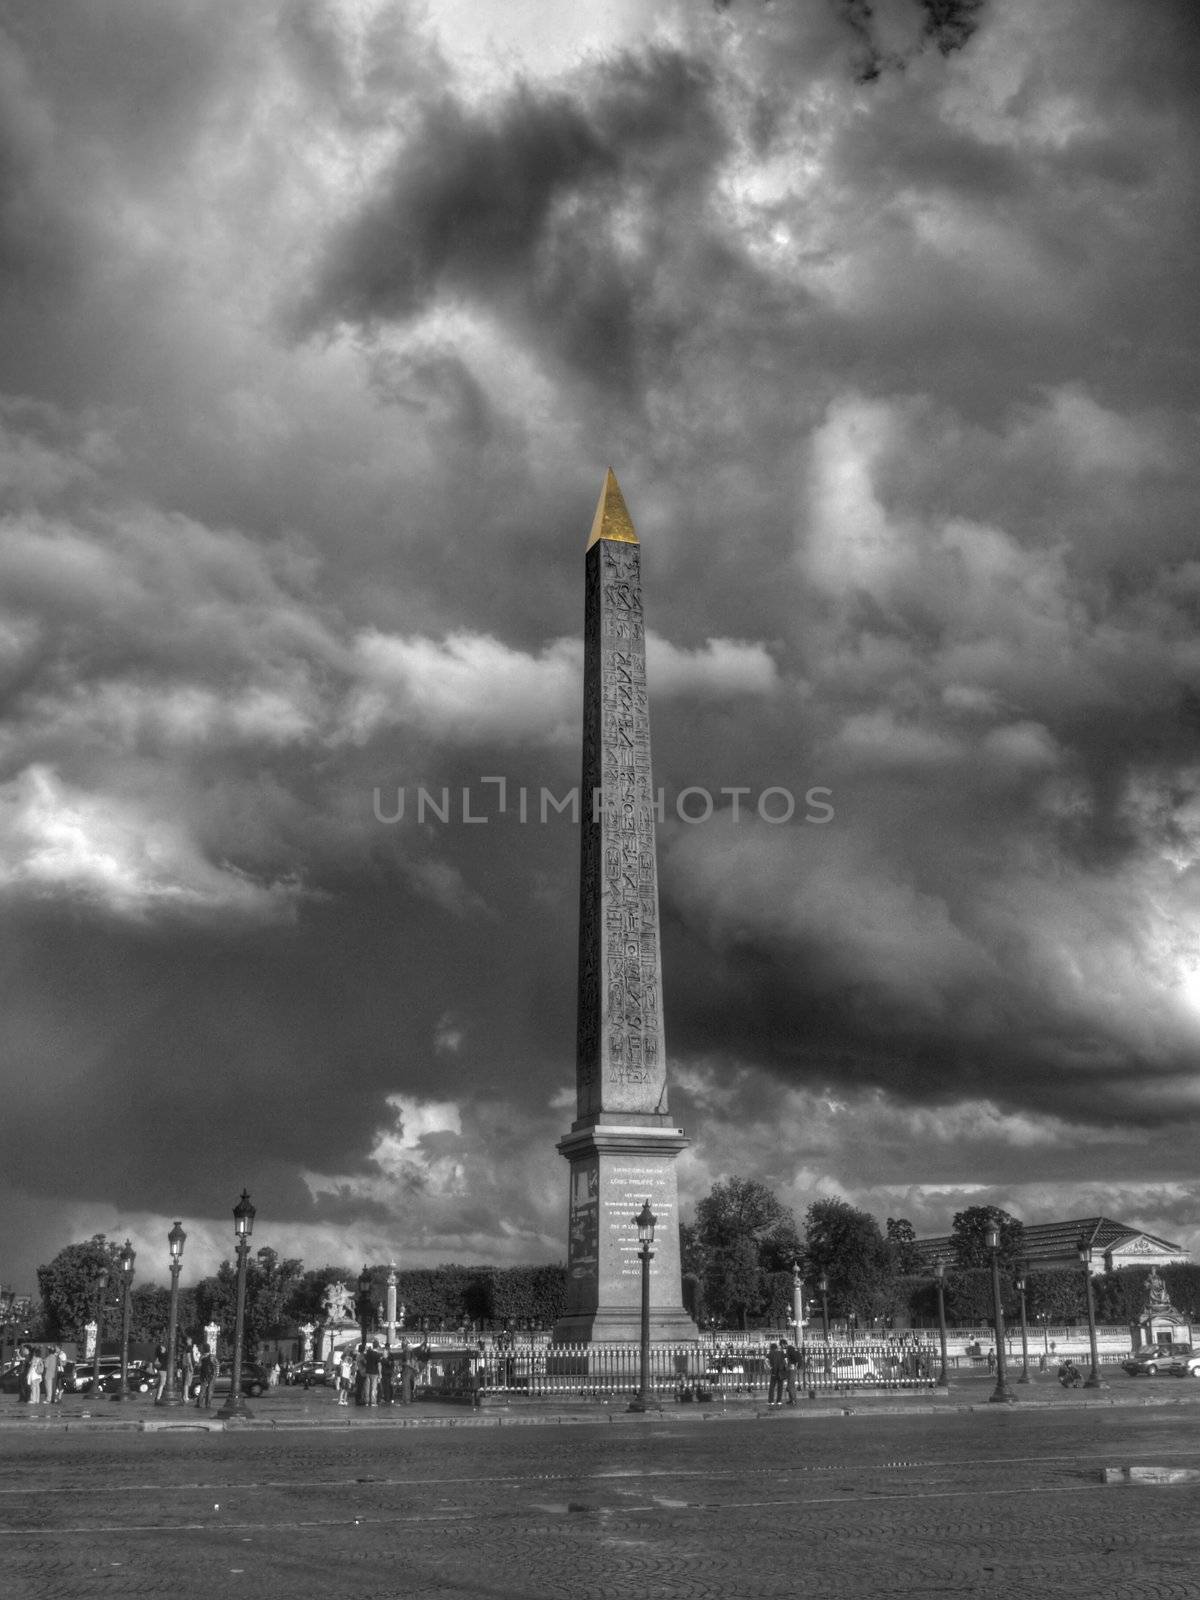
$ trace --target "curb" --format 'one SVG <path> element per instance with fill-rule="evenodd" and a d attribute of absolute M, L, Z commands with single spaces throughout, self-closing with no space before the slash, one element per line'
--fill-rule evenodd
<path fill-rule="evenodd" d="M 952 1392 L 944 1395 L 923 1395 L 902 1403 L 860 1395 L 851 1402 L 802 1403 L 774 1408 L 747 1398 L 722 1404 L 673 1405 L 644 1413 L 629 1413 L 623 1406 L 585 1405 L 573 1410 L 542 1410 L 536 1402 L 526 1402 L 514 1408 L 485 1404 L 483 1410 L 399 1415 L 330 1417 L 326 1412 L 310 1415 L 273 1417 L 262 1413 L 250 1420 L 197 1416 L 112 1417 L 102 1414 L 0 1416 L 0 1435 L 82 1432 L 169 1434 L 323 1431 L 332 1432 L 507 1427 L 594 1425 L 698 1424 L 759 1419 L 798 1422 L 808 1419 L 985 1414 L 1039 1411 L 1072 1412 L 1123 1409 L 1174 1409 L 1200 1403 L 1200 1392 L 1174 1395 L 1109 1395 L 1093 1398 L 1058 1396 L 1026 1397 L 1025 1404 L 999 1405 L 983 1400 L 956 1398 Z"/>

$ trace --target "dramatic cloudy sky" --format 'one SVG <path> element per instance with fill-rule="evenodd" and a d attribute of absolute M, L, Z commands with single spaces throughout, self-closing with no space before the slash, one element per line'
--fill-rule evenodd
<path fill-rule="evenodd" d="M 660 846 L 671 1108 L 694 1142 L 679 1164 L 685 1211 L 722 1174 L 760 1176 L 797 1208 L 830 1194 L 939 1232 L 961 1205 L 993 1200 L 1031 1221 L 1103 1210 L 1200 1249 L 1200 917 L 1197 201 L 1200 32 L 1192 0 L 990 0 L 959 8 L 901 0 L 594 0 L 175 0 L 0 0 L 0 669 L 1 1277 L 22 1286 L 59 1245 L 99 1230 L 132 1238 L 151 1277 L 175 1216 L 190 1229 L 186 1280 L 230 1252 L 230 1209 L 245 1183 L 260 1208 L 256 1239 L 308 1260 L 549 1261 L 565 1256 L 566 1167 L 553 1148 L 573 1117 L 577 835 L 566 818 L 520 823 L 517 790 L 565 792 L 578 777 L 583 550 L 605 467 L 615 466 L 644 545 L 656 775 L 668 798 Z M 693 826 L 673 814 L 685 786 L 750 791 Z M 754 798 L 773 785 L 799 797 L 790 823 L 761 821 Z M 449 822 L 414 816 L 417 784 L 455 797 Z M 833 820 L 805 822 L 804 792 L 831 790 Z"/>

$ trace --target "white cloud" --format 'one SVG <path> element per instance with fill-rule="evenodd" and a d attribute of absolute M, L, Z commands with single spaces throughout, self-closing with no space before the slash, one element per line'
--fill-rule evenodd
<path fill-rule="evenodd" d="M 97 905 L 121 915 L 137 917 L 152 914 L 235 915 L 272 920 L 293 916 L 299 889 L 295 882 L 258 883 L 228 863 L 214 864 L 207 860 L 181 823 L 132 800 L 82 791 L 63 782 L 51 768 L 34 764 L 0 789 L 0 888 L 6 893 L 66 897 Z"/>

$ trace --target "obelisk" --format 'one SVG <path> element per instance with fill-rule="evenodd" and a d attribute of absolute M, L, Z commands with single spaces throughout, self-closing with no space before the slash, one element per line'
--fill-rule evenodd
<path fill-rule="evenodd" d="M 648 1197 L 657 1221 L 650 1277 L 651 1336 L 656 1339 L 694 1339 L 697 1329 L 682 1307 L 676 1158 L 688 1141 L 668 1113 L 655 838 L 655 793 L 652 780 L 639 540 L 612 469 L 608 470 L 585 555 L 585 630 L 577 1047 L 577 1118 L 558 1148 L 570 1165 L 566 1315 L 555 1324 L 556 1343 L 638 1339 L 640 1331 L 641 1278 L 634 1216 Z"/>

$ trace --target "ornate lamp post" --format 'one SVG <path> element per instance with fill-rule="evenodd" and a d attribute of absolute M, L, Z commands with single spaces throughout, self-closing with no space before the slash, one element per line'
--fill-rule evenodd
<path fill-rule="evenodd" d="M 239 1202 L 233 1209 L 237 1246 L 237 1278 L 235 1312 L 234 1347 L 230 1392 L 226 1403 L 216 1415 L 224 1419 L 249 1419 L 252 1415 L 241 1393 L 246 1279 L 250 1237 L 256 1212 L 244 1188 Z"/>
<path fill-rule="evenodd" d="M 357 1282 L 360 1331 L 362 1345 L 365 1349 L 368 1337 L 368 1325 L 371 1314 L 372 1277 L 365 1262 Z"/>
<path fill-rule="evenodd" d="M 830 1341 L 830 1331 L 828 1301 L 829 1282 L 826 1274 L 822 1273 L 817 1286 L 818 1292 L 821 1296 L 822 1308 L 823 1340 L 827 1348 Z"/>
<path fill-rule="evenodd" d="M 95 1347 L 93 1357 L 93 1376 L 90 1396 L 96 1400 L 100 1394 L 100 1368 L 104 1313 L 104 1298 L 109 1282 L 109 1269 L 103 1265 L 99 1270 L 95 1281 L 96 1293 L 96 1321 L 97 1327 Z"/>
<path fill-rule="evenodd" d="M 1004 1322 L 1001 1301 L 999 1269 L 999 1251 L 1000 1237 L 998 1227 L 993 1223 L 988 1226 L 986 1234 L 986 1244 L 990 1253 L 992 1282 L 997 1370 L 997 1381 L 995 1389 L 989 1397 L 990 1402 L 1013 1403 L 1017 1398 L 1007 1384 Z"/>
<path fill-rule="evenodd" d="M 940 1371 L 936 1386 L 948 1390 L 947 1333 L 945 1314 L 944 1281 L 945 1277 L 944 1263 L 939 1259 L 935 1264 L 934 1275 L 937 1295 L 940 1351 Z"/>
<path fill-rule="evenodd" d="M 1023 1266 L 1016 1279 L 1016 1286 L 1019 1296 L 1021 1331 L 1022 1361 L 1022 1372 L 1017 1382 L 1021 1384 L 1028 1384 L 1031 1380 L 1029 1365 L 1027 1314 L 1027 1305 L 1026 1298 L 1027 1284 L 1026 1267 Z"/>
<path fill-rule="evenodd" d="M 641 1265 L 641 1330 L 640 1353 L 640 1386 L 637 1394 L 628 1407 L 628 1411 L 642 1413 L 648 1409 L 650 1401 L 650 1263 L 654 1254 L 652 1247 L 657 1219 L 651 1209 L 648 1197 L 640 1213 L 632 1220 L 637 1228 L 640 1247 L 638 1254 Z"/>
<path fill-rule="evenodd" d="M 182 1403 L 177 1386 L 177 1333 L 179 1281 L 181 1262 L 186 1235 L 178 1219 L 168 1234 L 171 1279 L 167 1338 L 167 1371 L 162 1396 L 156 1403 L 168 1407 L 178 1406 Z"/>
<path fill-rule="evenodd" d="M 131 1291 L 136 1254 L 128 1237 L 122 1248 L 120 1259 L 120 1270 L 122 1281 L 122 1331 L 120 1376 L 117 1390 L 113 1396 L 114 1401 L 123 1402 L 128 1399 L 128 1370 L 131 1317 Z"/>
<path fill-rule="evenodd" d="M 794 1258 L 792 1272 L 792 1319 L 795 1325 L 795 1341 L 798 1346 L 804 1338 L 803 1326 L 804 1320 L 803 1284 L 799 1262 Z"/>
<path fill-rule="evenodd" d="M 1091 1371 L 1083 1386 L 1090 1389 L 1107 1389 L 1107 1384 L 1100 1378 L 1091 1269 L 1091 1248 L 1085 1235 L 1081 1235 L 1078 1245 L 1078 1252 L 1084 1276 L 1090 1347 Z"/>

